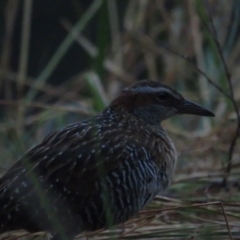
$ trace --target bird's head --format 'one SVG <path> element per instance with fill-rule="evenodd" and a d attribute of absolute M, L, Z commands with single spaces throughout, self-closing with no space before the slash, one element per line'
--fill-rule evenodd
<path fill-rule="evenodd" d="M 214 115 L 211 111 L 197 104 L 187 100 L 179 93 L 170 87 L 164 84 L 157 82 L 149 80 L 144 80 L 138 82 L 130 87 L 123 89 L 121 94 L 109 106 L 114 109 L 123 109 L 148 122 L 152 124 L 158 124 L 162 121 L 168 118 L 178 114 L 189 114 L 203 116 L 213 117 Z"/>

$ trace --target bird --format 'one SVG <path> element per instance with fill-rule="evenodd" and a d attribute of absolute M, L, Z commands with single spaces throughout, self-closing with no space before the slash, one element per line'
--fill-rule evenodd
<path fill-rule="evenodd" d="M 124 88 L 118 96 L 99 114 L 83 121 L 69 125 L 46 136 L 42 142 L 25 153 L 0 179 L 0 233 L 13 230 L 24 229 L 29 232 L 45 231 L 51 233 L 54 239 L 72 239 L 81 232 L 86 232 L 109 228 L 115 225 L 123 223 L 135 215 L 159 194 L 163 194 L 171 183 L 176 163 L 177 157 L 175 146 L 165 130 L 161 125 L 162 121 L 179 114 L 189 114 L 210 117 L 214 116 L 213 112 L 197 104 L 185 99 L 182 95 L 169 86 L 158 81 L 146 80 L 139 80 L 131 86 Z"/>

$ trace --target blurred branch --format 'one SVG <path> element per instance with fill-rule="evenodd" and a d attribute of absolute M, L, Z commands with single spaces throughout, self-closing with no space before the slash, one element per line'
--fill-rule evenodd
<path fill-rule="evenodd" d="M 20 51 L 19 65 L 18 80 L 18 88 L 20 93 L 23 87 L 27 72 L 28 62 L 29 45 L 30 37 L 31 14 L 32 12 L 32 0 L 25 0 L 24 3 L 24 10 L 22 22 L 21 40 Z"/>
<path fill-rule="evenodd" d="M 113 60 L 115 64 L 122 68 L 123 62 L 123 52 L 121 39 L 120 26 L 118 13 L 117 4 L 116 0 L 108 0 L 108 4 L 109 20 L 111 33 L 112 43 L 112 48 Z"/>
<path fill-rule="evenodd" d="M 74 92 L 70 92 L 63 86 L 64 87 L 58 86 L 54 86 L 54 87 L 47 83 L 43 83 L 42 85 L 36 85 L 35 83 L 36 79 L 31 77 L 27 77 L 29 76 L 25 77 L 24 86 L 26 86 L 32 88 L 36 88 L 37 91 L 39 91 L 43 92 L 48 95 L 52 97 L 61 97 L 62 100 L 72 100 L 73 95 L 74 97 Z M 0 75 L 2 75 L 4 71 L 5 78 L 7 79 L 7 81 L 19 82 L 18 81 L 18 74 L 11 71 L 6 71 L 1 68 L 0 69 Z"/>
<path fill-rule="evenodd" d="M 211 84 L 213 86 L 220 92 L 225 96 L 230 99 L 232 97 L 227 93 L 216 83 L 212 80 L 211 79 L 204 71 L 199 68 L 198 68 L 196 64 L 192 62 L 192 60 L 185 56 L 176 52 L 170 48 L 166 46 L 161 43 L 158 42 L 161 47 L 162 47 L 173 54 L 183 59 L 193 67 L 194 67 L 197 72 L 205 77 L 209 84 Z"/>
<path fill-rule="evenodd" d="M 196 65 L 205 72 L 207 72 L 204 53 L 204 46 L 203 48 L 204 43 L 203 34 L 201 30 L 201 25 L 199 15 L 197 14 L 195 2 L 191 0 L 188 0 L 189 17 L 190 21 L 190 26 L 191 30 L 190 30 L 193 40 L 193 44 L 196 55 Z M 208 104 L 209 106 L 210 100 L 211 102 L 210 98 L 212 94 L 212 89 L 208 87 L 208 83 L 204 76 L 200 74 L 199 79 L 199 81 L 197 82 L 199 90 L 200 95 L 203 102 Z M 202 122 L 202 127 L 208 132 L 211 127 L 211 119 L 207 118 L 203 118 L 201 122 Z"/>
<path fill-rule="evenodd" d="M 81 34 L 74 29 L 71 23 L 67 20 L 63 19 L 61 22 L 62 26 L 68 31 L 79 45 L 84 48 L 89 55 L 93 58 L 96 58 L 99 53 L 99 52 L 96 46 L 87 39 Z M 105 59 L 103 63 L 106 70 L 107 70 L 117 76 L 123 80 L 123 81 L 128 83 L 133 81 L 135 79 L 131 75 L 124 71 L 124 69 L 120 66 L 114 62 L 109 59 Z"/>
<path fill-rule="evenodd" d="M 17 16 L 17 12 L 20 0 L 8 0 L 6 4 L 4 16 L 5 28 L 5 33 L 3 36 L 1 44 L 1 56 L 0 63 L 2 70 L 0 74 L 0 89 L 4 83 L 5 81 L 5 87 L 4 91 L 3 91 L 7 99 L 11 97 L 11 87 L 8 81 L 6 80 L 5 79 L 5 75 L 9 68 L 10 59 L 12 52 L 12 37 L 14 32 L 14 28 L 15 20 Z"/>
<path fill-rule="evenodd" d="M 23 9 L 22 28 L 21 36 L 20 55 L 19 61 L 18 82 L 18 95 L 19 103 L 17 111 L 17 117 L 18 121 L 17 122 L 18 124 L 16 129 L 17 129 L 19 136 L 22 134 L 23 130 L 23 123 L 25 108 L 24 104 L 21 101 L 23 93 L 23 89 L 25 80 L 27 75 L 28 61 L 29 46 L 30 36 L 31 16 L 32 10 L 32 0 L 25 0 L 24 3 Z"/>
<path fill-rule="evenodd" d="M 97 111 L 102 111 L 107 105 L 109 101 L 108 100 L 101 81 L 98 75 L 93 72 L 89 72 L 85 74 L 84 74 L 83 78 L 86 79 L 87 83 L 88 83 L 89 89 L 92 95 L 93 105 Z"/>
<path fill-rule="evenodd" d="M 184 60 L 194 68 L 197 72 L 205 77 L 209 84 L 213 85 L 214 87 L 226 97 L 231 100 L 231 96 L 226 92 L 215 82 L 202 70 L 196 66 L 196 65 L 192 60 L 185 56 L 172 49 L 172 48 L 167 46 L 159 41 L 157 42 L 157 46 L 153 39 L 146 35 L 141 34 L 141 37 L 138 38 L 134 37 L 140 34 L 136 34 L 133 37 L 139 41 L 139 39 L 143 39 L 144 42 L 148 42 L 148 44 L 144 44 L 146 47 L 147 48 L 159 54 L 162 54 L 162 52 L 158 47 L 158 45 L 160 46 L 167 51 L 183 59 Z"/>
<path fill-rule="evenodd" d="M 53 111 L 55 111 L 54 116 L 56 117 L 57 114 L 61 114 L 66 112 L 70 113 L 68 112 L 76 113 L 88 116 L 95 114 L 95 112 L 92 108 L 88 107 L 83 104 L 78 105 L 74 107 L 74 106 L 69 105 L 65 104 L 59 105 L 45 104 L 38 102 L 28 102 L 24 104 L 26 108 L 32 108 L 44 110 L 46 110 L 39 113 L 33 114 L 32 115 L 25 118 L 23 123 L 25 127 L 26 126 L 34 124 L 34 123 L 39 121 L 44 117 L 45 120 L 46 118 L 46 114 L 48 110 L 50 113 L 49 119 L 50 117 L 52 120 L 52 115 Z M 0 132 L 6 132 L 13 127 L 15 128 L 18 123 L 17 122 L 17 121 L 18 120 L 10 122 L 5 122 L 8 124 L 0 124 Z M 10 100 L 0 100 L 0 106 L 14 107 L 18 107 L 18 101 Z"/>
<path fill-rule="evenodd" d="M 214 41 L 218 50 L 218 52 L 222 62 L 228 83 L 230 93 L 230 97 L 229 98 L 232 103 L 233 106 L 236 113 L 237 119 L 237 126 L 236 131 L 234 135 L 231 143 L 229 147 L 228 163 L 227 168 L 227 173 L 229 173 L 231 172 L 232 164 L 232 158 L 237 139 L 239 135 L 240 131 L 240 117 L 239 110 L 237 104 L 237 102 L 235 100 L 233 88 L 232 84 L 231 75 L 228 69 L 225 59 L 223 55 L 222 47 L 220 45 L 217 34 L 216 29 L 213 22 L 212 13 L 210 9 L 209 3 L 208 0 L 205 0 L 206 5 L 208 13 L 209 20 L 211 25 L 212 31 L 209 30 L 210 34 Z M 224 184 L 226 184 L 227 180 L 227 178 L 224 179 Z"/>
<path fill-rule="evenodd" d="M 56 67 L 71 45 L 74 41 L 72 34 L 68 34 L 59 47 L 46 66 L 37 79 L 35 85 L 42 85 L 52 73 Z M 77 22 L 73 29 L 75 31 L 79 32 L 83 30 L 86 25 L 93 17 L 96 13 L 100 7 L 102 3 L 102 0 L 95 0 L 84 14 L 81 19 Z M 35 97 L 37 93 L 36 88 L 34 88 L 30 90 L 31 91 L 27 94 L 26 98 L 28 101 L 32 101 L 34 97 Z"/>
<path fill-rule="evenodd" d="M 90 115 L 94 113 L 95 112 L 86 109 L 78 105 L 77 107 L 70 106 L 52 105 L 52 104 L 50 105 L 37 102 L 28 102 L 24 104 L 27 106 L 25 107 L 36 108 L 37 108 L 49 110 L 62 111 L 70 112 L 79 113 L 86 115 Z M 9 106 L 18 106 L 18 101 L 10 100 L 0 100 L 0 105 Z"/>

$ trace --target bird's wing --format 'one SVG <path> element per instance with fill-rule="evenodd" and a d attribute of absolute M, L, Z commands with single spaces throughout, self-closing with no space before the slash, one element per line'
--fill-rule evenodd
<path fill-rule="evenodd" d="M 137 143 L 133 136 L 126 139 L 126 135 L 123 130 L 121 133 L 116 127 L 109 132 L 106 125 L 104 130 L 103 127 L 92 121 L 84 121 L 83 123 L 71 125 L 46 137 L 43 142 L 29 151 L 17 162 L 11 167 L 1 179 L 0 194 L 6 198 L 13 195 L 16 199 L 19 194 L 23 195 L 36 190 L 38 183 L 44 182 L 47 187 L 59 187 L 66 186 L 67 191 L 77 191 L 81 194 L 91 194 L 91 191 L 96 191 L 93 187 L 93 182 L 97 180 L 100 176 L 104 176 L 112 170 L 118 168 L 122 161 L 126 160 L 132 151 L 137 148 Z M 143 150 L 139 146 L 139 150 L 145 154 Z M 134 165 L 134 160 L 130 163 Z M 132 135 L 128 133 L 129 137 Z M 131 147 L 131 141 L 133 145 Z M 125 148 L 122 146 L 125 144 Z"/>
<path fill-rule="evenodd" d="M 103 192 L 99 183 L 110 179 L 110 185 L 104 186 L 112 186 L 111 192 L 118 195 L 118 191 L 113 191 L 114 186 L 119 186 L 120 175 L 125 174 L 122 179 L 127 176 L 132 176 L 128 180 L 132 186 L 132 181 L 137 181 L 139 188 L 138 194 L 134 196 L 131 186 L 126 189 L 125 193 L 133 198 L 143 197 L 143 205 L 147 202 L 156 184 L 155 173 L 153 178 L 146 175 L 146 170 L 152 172 L 159 168 L 152 165 L 156 157 L 153 152 L 157 149 L 155 139 L 146 139 L 146 134 L 143 134 L 144 125 L 142 126 L 135 124 L 114 123 L 104 119 L 93 119 L 91 120 L 71 125 L 46 137 L 41 143 L 29 151 L 5 173 L 0 182 L 0 229 L 8 230 L 8 226 L 18 223 L 20 228 L 26 227 L 35 231 L 44 228 L 38 228 L 38 223 L 34 225 L 35 219 L 37 215 L 31 214 L 32 211 L 38 211 L 38 218 L 41 223 L 46 217 L 44 211 L 51 213 L 51 206 L 60 209 L 60 216 L 67 216 L 69 208 L 74 212 L 84 212 L 85 206 L 94 200 L 95 204 L 99 204 L 99 209 L 103 208 L 101 196 Z M 147 177 L 141 182 L 134 177 L 139 175 L 139 171 Z M 28 217 L 24 226 L 20 224 L 28 212 Z M 146 160 L 147 165 L 139 165 Z M 8 218 L 17 214 L 18 218 Z M 162 173 L 165 174 L 164 168 Z M 65 207 L 67 205 L 72 207 Z"/>

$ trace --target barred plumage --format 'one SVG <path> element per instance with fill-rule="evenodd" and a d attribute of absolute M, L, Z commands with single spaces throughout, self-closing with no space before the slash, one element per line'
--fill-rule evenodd
<path fill-rule="evenodd" d="M 71 239 L 82 231 L 90 231 L 111 226 L 126 221 L 140 210 L 158 194 L 162 194 L 170 184 L 176 160 L 176 152 L 173 143 L 159 123 L 163 120 L 174 115 L 187 113 L 205 116 L 214 116 L 210 111 L 186 100 L 178 93 L 172 89 L 160 83 L 151 81 L 141 81 L 132 87 L 123 90 L 122 94 L 115 100 L 101 113 L 91 119 L 71 125 L 49 135 L 38 145 L 29 151 L 7 171 L 0 181 L 0 232 L 16 229 L 25 229 L 31 232 L 40 231 L 48 231 L 61 238 Z"/>

